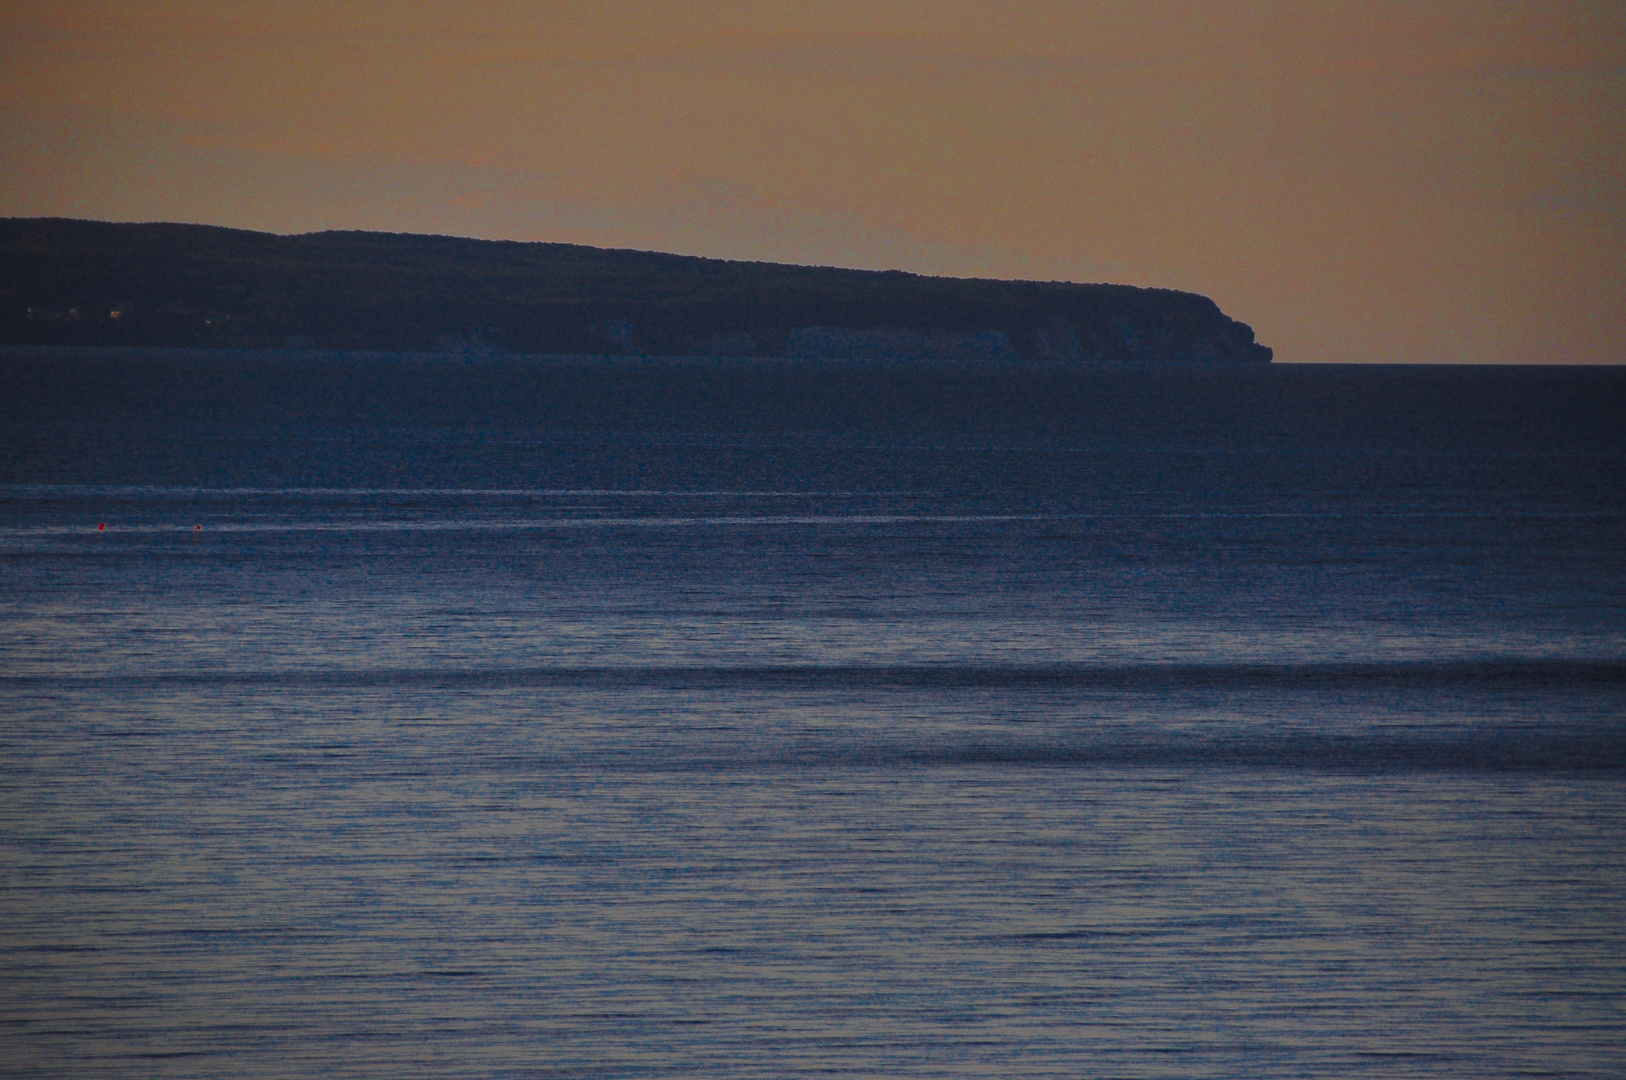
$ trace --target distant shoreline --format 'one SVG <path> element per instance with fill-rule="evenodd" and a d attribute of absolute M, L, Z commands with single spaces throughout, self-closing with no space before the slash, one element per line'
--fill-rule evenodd
<path fill-rule="evenodd" d="M 1498 371 L 1619 370 L 1626 374 L 1626 364 L 1599 363 L 1327 362 L 1274 361 L 1267 365 L 1193 361 L 1099 361 L 1032 358 L 994 359 L 854 357 L 746 356 L 681 354 L 659 355 L 580 353 L 465 353 L 434 351 L 287 349 L 247 347 L 198 347 L 0 344 L 0 360 L 73 358 L 149 360 L 194 359 L 332 362 L 403 361 L 461 367 L 498 367 L 507 365 L 554 366 L 663 367 L 734 365 L 744 368 L 775 367 L 862 367 L 911 369 L 1130 372 L 1262 372 L 1268 370 L 1312 371 L 1349 369 Z"/>
<path fill-rule="evenodd" d="M 253 347 L 182 347 L 98 345 L 24 345 L 0 344 L 0 358 L 41 359 L 78 357 L 112 359 L 200 359 L 334 362 L 355 361 L 401 361 L 443 363 L 452 366 L 499 366 L 508 364 L 643 367 L 731 364 L 766 367 L 828 367 L 861 366 L 921 368 L 1126 371 L 1137 370 L 1179 370 L 1208 371 L 1259 370 L 1268 366 L 1329 367 L 1344 365 L 1281 364 L 1257 365 L 1195 361 L 1102 361 L 1025 358 L 885 357 L 857 356 L 846 357 L 697 354 L 540 353 L 293 349 Z"/>
<path fill-rule="evenodd" d="M 1191 292 L 1113 284 L 932 277 L 900 272 L 752 263 L 551 243 L 513 243 L 402 234 L 334 232 L 287 236 L 203 226 L 0 218 L 0 342 L 9 345 L 198 348 L 421 354 L 668 357 L 684 356 L 999 362 L 1031 361 L 1268 364 L 1273 351 L 1255 340 L 1253 328 L 1225 314 L 1212 299 Z"/>

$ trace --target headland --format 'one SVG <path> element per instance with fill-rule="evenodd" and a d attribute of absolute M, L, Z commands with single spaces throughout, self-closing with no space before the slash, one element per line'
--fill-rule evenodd
<path fill-rule="evenodd" d="M 501 354 L 700 356 L 1186 363 L 1267 363 L 1273 355 L 1248 325 L 1226 316 L 1211 299 L 1192 293 L 1118 285 L 933 277 L 906 273 L 735 261 L 565 244 L 475 240 L 440 236 L 337 231 L 288 236 L 199 225 L 0 218 L 0 345 L 273 349 Z"/>

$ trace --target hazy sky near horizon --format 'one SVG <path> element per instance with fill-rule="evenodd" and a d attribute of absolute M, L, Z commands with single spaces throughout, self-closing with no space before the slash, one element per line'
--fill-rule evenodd
<path fill-rule="evenodd" d="M 0 215 L 187 221 L 284 232 L 355 228 L 657 249 L 712 256 L 984 276 L 1119 282 L 1204 292 L 1290 361 L 1626 362 L 1626 3 L 1546 0 L 1003 2 L 993 0 L 541 2 L 0 2 Z"/>

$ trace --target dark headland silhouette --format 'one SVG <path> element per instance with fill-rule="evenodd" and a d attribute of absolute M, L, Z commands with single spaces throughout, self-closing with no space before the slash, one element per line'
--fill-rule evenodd
<path fill-rule="evenodd" d="M 552 243 L 525 243 L 348 231 L 287 236 L 199 225 L 111 223 L 48 218 L 0 220 L 0 344 L 543 354 L 719 355 L 723 356 L 1265 363 L 1273 356 L 1247 325 L 1227 317 L 1212 300 L 1196 294 L 1118 285 L 944 278 L 911 274 L 733 261 Z"/>

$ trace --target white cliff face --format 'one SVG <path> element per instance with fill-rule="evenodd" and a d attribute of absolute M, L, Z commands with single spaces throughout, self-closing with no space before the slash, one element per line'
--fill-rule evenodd
<path fill-rule="evenodd" d="M 992 329 L 971 333 L 930 330 L 911 330 L 887 328 L 861 329 L 821 326 L 798 327 L 787 336 L 784 354 L 791 357 L 835 359 L 925 359 L 1016 360 L 1021 356 L 1006 332 Z"/>
<path fill-rule="evenodd" d="M 1221 333 L 1184 337 L 1168 326 L 1145 327 L 1123 318 L 1107 332 L 1082 335 L 1068 319 L 1059 316 L 1032 334 L 1032 355 L 1039 359 L 1073 361 L 1167 361 L 1191 363 L 1261 362 L 1271 359 L 1271 350 L 1252 341 L 1252 329 L 1231 322 Z"/>
<path fill-rule="evenodd" d="M 1080 344 L 1076 331 L 1070 321 L 1059 315 L 1044 327 L 1034 332 L 1035 355 L 1042 359 L 1064 360 L 1071 361 L 1093 358 Z"/>
<path fill-rule="evenodd" d="M 1183 334 L 1168 325 L 1144 325 L 1125 318 L 1108 327 L 1084 332 L 1065 317 L 1059 316 L 1016 341 L 1008 331 L 993 329 L 971 332 L 896 328 L 855 328 L 825 325 L 805 326 L 768 334 L 766 340 L 747 332 L 716 333 L 699 345 L 701 355 L 732 357 L 767 356 L 816 359 L 1015 361 L 1025 358 L 1070 362 L 1168 362 L 1201 363 L 1258 362 L 1269 360 L 1271 351 L 1253 342 L 1250 330 L 1233 323 L 1215 333 Z M 621 331 L 614 344 L 623 351 L 632 351 L 634 335 L 629 323 L 606 324 Z"/>

